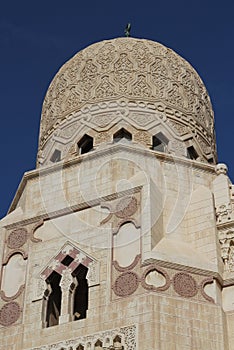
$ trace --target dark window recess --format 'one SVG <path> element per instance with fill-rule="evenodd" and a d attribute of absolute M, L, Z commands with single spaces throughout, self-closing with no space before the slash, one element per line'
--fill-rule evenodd
<path fill-rule="evenodd" d="M 192 160 L 196 160 L 198 158 L 198 154 L 193 146 L 191 146 L 187 148 L 187 157 Z"/>
<path fill-rule="evenodd" d="M 84 346 L 80 344 L 79 344 L 77 348 L 75 349 L 78 350 L 84 350 Z"/>
<path fill-rule="evenodd" d="M 95 344 L 94 346 L 97 347 L 102 347 L 103 343 L 98 339 Z"/>
<path fill-rule="evenodd" d="M 90 152 L 93 148 L 93 138 L 85 134 L 78 143 L 79 154 L 84 154 Z"/>
<path fill-rule="evenodd" d="M 59 323 L 59 318 L 61 310 L 61 289 L 59 285 L 61 278 L 61 277 L 57 272 L 53 271 L 46 281 L 50 286 L 51 290 L 50 294 L 49 295 L 47 304 L 46 321 L 46 326 L 49 327 L 60 324 Z"/>
<path fill-rule="evenodd" d="M 51 162 L 55 163 L 60 161 L 61 159 L 61 151 L 60 151 L 56 149 L 53 153 L 50 159 Z"/>
<path fill-rule="evenodd" d="M 215 159 L 212 158 L 208 159 L 208 162 L 211 164 L 215 163 L 214 162 L 214 160 Z"/>
<path fill-rule="evenodd" d="M 156 151 L 163 152 L 165 151 L 165 146 L 164 142 L 160 140 L 160 139 L 155 136 L 153 136 L 153 144 L 152 149 Z"/>
<path fill-rule="evenodd" d="M 77 280 L 77 286 L 74 293 L 74 305 L 73 310 L 74 320 L 78 320 L 86 318 L 86 314 L 88 307 L 88 282 L 86 278 L 87 272 L 88 272 L 88 268 L 81 264 L 73 271 L 72 276 L 76 278 Z"/>
<path fill-rule="evenodd" d="M 74 259 L 70 256 L 68 254 L 61 262 L 62 264 L 68 267 Z"/>
<path fill-rule="evenodd" d="M 117 349 L 124 350 L 124 346 L 123 348 L 121 338 L 118 334 L 113 340 L 114 346 L 114 350 L 115 348 Z"/>
<path fill-rule="evenodd" d="M 152 141 L 152 149 L 156 151 L 162 152 L 166 152 L 168 143 L 169 141 L 162 132 L 160 132 L 153 136 Z"/>
<path fill-rule="evenodd" d="M 128 140 L 126 141 L 131 141 L 132 139 L 132 135 L 128 131 L 123 128 L 121 129 L 113 135 L 113 141 L 116 143 L 123 139 Z"/>

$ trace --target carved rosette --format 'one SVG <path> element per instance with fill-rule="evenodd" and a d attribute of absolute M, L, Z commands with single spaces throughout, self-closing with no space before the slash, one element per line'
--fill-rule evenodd
<path fill-rule="evenodd" d="M 9 234 L 9 235 L 7 239 L 7 246 L 12 249 L 16 249 L 22 247 L 26 242 L 28 237 L 28 233 L 26 229 L 24 228 L 19 228 L 14 230 Z"/>
<path fill-rule="evenodd" d="M 19 318 L 21 313 L 20 305 L 16 302 L 13 302 L 13 301 L 4 305 L 0 310 L 0 325 L 5 326 L 5 327 L 10 326 L 16 322 Z"/>
<path fill-rule="evenodd" d="M 122 273 L 116 280 L 113 287 L 114 292 L 117 296 L 124 297 L 130 296 L 132 294 L 137 290 L 139 284 L 139 280 L 137 274 L 131 271 L 127 271 L 129 272 Z"/>
<path fill-rule="evenodd" d="M 186 273 L 182 272 L 180 272 L 175 275 L 173 279 L 173 286 L 176 293 L 183 297 L 190 298 L 188 297 L 193 297 L 197 294 L 198 290 L 198 287 L 196 282 L 194 278 L 190 275 Z"/>

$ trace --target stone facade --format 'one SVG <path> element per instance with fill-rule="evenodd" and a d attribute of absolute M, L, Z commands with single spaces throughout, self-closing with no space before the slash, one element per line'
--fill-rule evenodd
<path fill-rule="evenodd" d="M 213 126 L 213 113 L 205 87 L 192 67 L 175 53 L 160 44 L 138 39 L 122 38 L 95 44 L 82 51 L 62 67 L 49 87 L 43 107 L 37 169 L 25 173 L 7 216 L 0 221 L 1 286 L 0 291 L 0 349 L 29 350 L 189 350 L 229 350 L 234 349 L 232 331 L 234 319 L 234 188 L 227 175 L 227 167 L 223 164 L 215 165 L 216 156 Z M 203 122 L 198 115 L 202 109 L 204 114 Z"/>

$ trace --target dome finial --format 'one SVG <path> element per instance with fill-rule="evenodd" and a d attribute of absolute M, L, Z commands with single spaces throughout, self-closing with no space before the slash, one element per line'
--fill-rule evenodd
<path fill-rule="evenodd" d="M 125 32 L 124 30 L 125 33 L 125 36 L 128 37 L 130 37 L 131 23 L 128 23 L 125 28 Z"/>

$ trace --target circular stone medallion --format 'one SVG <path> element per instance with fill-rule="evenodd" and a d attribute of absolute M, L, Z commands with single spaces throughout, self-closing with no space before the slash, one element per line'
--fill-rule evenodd
<path fill-rule="evenodd" d="M 183 297 L 192 297 L 196 295 L 197 293 L 198 288 L 195 280 L 193 277 L 186 273 L 178 273 L 174 276 L 173 281 L 174 290 L 176 291 L 176 293 Z"/>
<path fill-rule="evenodd" d="M 9 235 L 7 241 L 7 246 L 12 249 L 16 249 L 22 246 L 26 243 L 27 239 L 27 234 L 28 236 L 27 230 L 24 228 L 20 228 L 12 231 Z"/>
<path fill-rule="evenodd" d="M 16 302 L 10 302 L 6 304 L 0 309 L 0 325 L 7 326 L 9 326 L 16 322 L 19 319 L 20 315 L 20 305 Z"/>
<path fill-rule="evenodd" d="M 139 282 L 138 279 L 138 275 L 133 272 L 126 272 L 122 274 L 116 279 L 114 286 L 114 291 L 116 295 L 123 297 L 128 296 L 134 293 L 138 287 Z"/>

